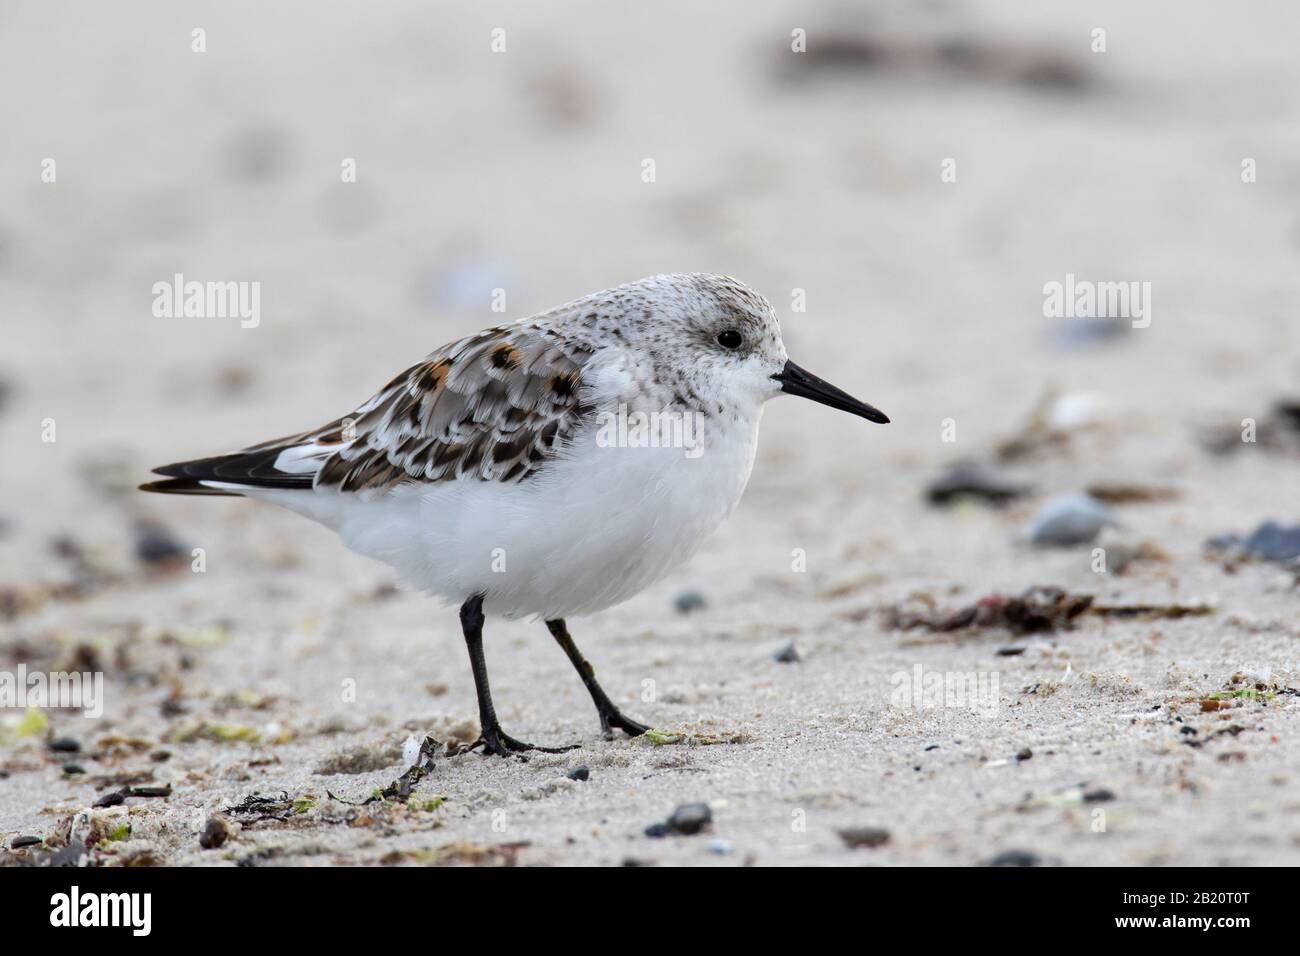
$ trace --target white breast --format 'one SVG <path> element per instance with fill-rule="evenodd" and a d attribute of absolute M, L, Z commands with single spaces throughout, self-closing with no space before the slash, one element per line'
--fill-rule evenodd
<path fill-rule="evenodd" d="M 486 612 L 512 618 L 536 616 L 546 619 L 588 614 L 621 602 L 657 580 L 690 555 L 734 508 L 747 484 L 755 452 L 761 408 L 747 421 L 706 419 L 698 457 L 691 457 L 680 447 L 602 447 L 594 428 L 580 436 L 566 456 L 533 478 L 517 484 L 454 480 L 430 485 L 410 485 L 368 501 L 330 491 L 258 494 L 332 526 L 349 548 L 394 566 L 406 584 L 457 603 L 481 592 Z"/>

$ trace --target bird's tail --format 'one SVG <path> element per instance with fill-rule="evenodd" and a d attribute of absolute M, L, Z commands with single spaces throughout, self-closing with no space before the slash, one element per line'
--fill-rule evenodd
<path fill-rule="evenodd" d="M 197 480 L 189 478 L 171 478 L 141 484 L 138 488 L 142 491 L 169 494 L 218 496 L 228 496 L 239 497 L 243 495 L 235 491 L 206 486 Z"/>
<path fill-rule="evenodd" d="M 334 447 L 310 443 L 302 445 L 302 436 L 294 436 L 225 455 L 179 462 L 154 468 L 153 472 L 170 480 L 148 482 L 139 487 L 144 491 L 175 494 L 238 495 L 242 489 L 274 489 L 287 490 L 310 489 L 323 456 L 333 451 Z"/>

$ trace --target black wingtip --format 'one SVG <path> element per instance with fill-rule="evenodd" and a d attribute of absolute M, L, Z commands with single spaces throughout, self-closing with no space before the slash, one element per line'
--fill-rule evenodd
<path fill-rule="evenodd" d="M 310 489 L 313 483 L 311 475 L 283 473 L 275 468 L 275 462 L 283 447 L 272 445 L 224 455 L 163 465 L 152 469 L 153 473 L 166 477 L 194 481 L 213 481 L 246 486 L 285 489 Z"/>
<path fill-rule="evenodd" d="M 166 480 L 149 482 L 137 486 L 139 491 L 168 494 L 241 497 L 239 493 L 223 489 L 217 489 L 202 485 L 199 481 L 188 478 L 170 478 Z"/>

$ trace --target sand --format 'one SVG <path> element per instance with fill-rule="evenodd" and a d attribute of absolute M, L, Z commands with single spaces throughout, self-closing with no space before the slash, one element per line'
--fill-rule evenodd
<path fill-rule="evenodd" d="M 1300 858 L 1297 577 L 1276 563 L 1217 561 L 1203 546 L 1212 536 L 1298 518 L 1295 451 L 1262 441 L 1212 455 L 1204 430 L 1268 416 L 1297 383 L 1297 26 L 1293 5 L 1103 4 L 1071 12 L 1027 4 L 923 16 L 889 6 L 872 22 L 831 6 L 668 3 L 618 12 L 598 2 L 426 10 L 412 3 L 365 14 L 328 4 L 71 7 L 10 4 L 0 25 L 5 141 L 0 153 L 2 535 L 0 670 L 97 666 L 106 676 L 101 719 L 51 709 L 46 729 L 19 737 L 16 711 L 0 712 L 0 837 L 89 838 L 83 862 L 296 865 L 430 863 L 777 865 L 982 864 L 1004 857 L 1048 864 L 1295 864 Z M 677 270 L 734 273 L 774 300 L 794 359 L 889 413 L 885 428 L 789 398 L 768 407 L 756 469 L 742 505 L 700 554 L 633 600 L 570 627 L 622 708 L 681 741 L 601 740 L 585 691 L 540 623 L 489 621 L 487 647 L 498 711 L 512 735 L 582 749 L 523 762 L 444 754 L 409 799 L 356 806 L 402 773 L 402 742 L 429 734 L 444 744 L 475 736 L 474 691 L 454 610 L 391 588 L 393 576 L 304 520 L 249 501 L 146 497 L 129 490 L 154 465 L 295 432 L 339 416 L 428 349 L 499 320 L 489 292 L 505 287 L 511 319 L 640 275 Z M 1082 614 L 1073 628 L 1024 637 L 994 626 L 935 634 L 891 627 L 890 608 L 922 598 L 945 610 L 1039 584 L 1110 604 L 1209 608 L 1177 619 Z M 1121 543 L 1151 542 L 1154 557 L 1099 575 L 1090 548 L 1034 549 L 1024 531 L 1043 501 L 1099 482 L 1159 486 L 1174 497 L 1115 506 Z M 1067 276 L 1152 283 L 1151 324 L 1097 344 L 1061 342 L 1067 320 L 1043 317 L 1043 285 Z M 151 286 L 174 275 L 261 282 L 261 324 L 153 316 Z M 981 459 L 1034 490 L 1005 508 L 927 506 L 924 485 L 957 459 Z M 991 708 L 913 706 L 895 691 L 915 670 L 997 680 Z M 994 456 L 1051 388 L 1063 438 L 1011 463 Z M 846 40 L 838 69 L 792 63 L 790 30 L 807 29 L 810 54 L 868 30 L 893 52 L 868 70 Z M 135 554 L 141 519 L 204 553 L 205 571 L 157 569 Z M 646 837 L 682 803 L 709 802 L 712 828 L 695 836 Z M 953 26 L 999 51 L 942 68 L 930 49 Z M 96 799 L 132 783 L 172 790 L 92 811 Z M 214 813 L 231 822 L 224 846 L 202 849 L 199 833 Z M 841 829 L 886 829 L 876 847 L 848 847 Z M 281 799 L 272 815 L 233 810 L 254 794 Z M 75 738 L 80 754 L 52 753 L 45 738 Z M 682 592 L 702 593 L 704 608 L 679 614 Z M 492 54 L 490 30 L 506 27 L 507 52 Z M 1089 50 L 1095 26 L 1107 29 L 1107 52 Z M 194 27 L 206 29 L 207 53 L 190 52 Z M 43 158 L 56 159 L 57 182 L 40 182 Z M 793 640 L 799 662 L 773 659 Z"/>

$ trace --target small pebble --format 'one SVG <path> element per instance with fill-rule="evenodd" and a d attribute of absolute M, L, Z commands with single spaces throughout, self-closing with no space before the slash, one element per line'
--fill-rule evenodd
<path fill-rule="evenodd" d="M 1016 753 L 1015 757 L 1017 761 L 1025 761 L 1031 759 L 1033 756 L 1033 752 L 1029 747 L 1025 747 Z"/>
<path fill-rule="evenodd" d="M 567 777 L 572 780 L 579 781 L 588 781 L 590 774 L 589 768 L 584 765 L 572 769 L 567 773 Z"/>
<path fill-rule="evenodd" d="M 1067 349 L 1072 349 L 1114 342 L 1129 332 L 1132 327 L 1131 323 L 1107 317 L 1091 316 L 1064 319 L 1051 325 L 1051 333 L 1059 345 Z"/>
<path fill-rule="evenodd" d="M 74 763 L 68 763 L 63 765 L 62 770 L 65 775 L 72 776 L 85 774 L 85 769 L 82 765 Z"/>
<path fill-rule="evenodd" d="M 678 613 L 687 614 L 705 608 L 707 604 L 705 597 L 700 591 L 689 590 L 678 593 L 674 599 L 674 606 Z"/>
<path fill-rule="evenodd" d="M 1265 521 L 1242 544 L 1242 548 L 1248 553 L 1266 560 L 1284 562 L 1300 557 L 1300 525 L 1285 527 L 1273 521 Z"/>
<path fill-rule="evenodd" d="M 75 753 L 80 752 L 81 748 L 80 744 L 76 739 L 65 737 L 50 739 L 47 745 L 49 749 L 56 752 L 69 753 Z"/>
<path fill-rule="evenodd" d="M 1274 410 L 1279 418 L 1286 427 L 1293 431 L 1300 432 L 1300 399 L 1282 399 L 1275 403 Z M 0 394 L 2 394 L 2 388 L 0 388 Z"/>
<path fill-rule="evenodd" d="M 131 786 L 126 788 L 123 792 L 123 796 L 130 797 L 161 798 L 171 797 L 172 789 L 170 784 L 160 786 L 147 785 L 145 786 Z"/>
<path fill-rule="evenodd" d="M 802 659 L 794 642 L 792 641 L 773 655 L 774 660 L 781 663 L 797 663 Z"/>
<path fill-rule="evenodd" d="M 997 656 L 1005 656 L 1003 657 L 1017 656 L 1024 653 L 1026 649 L 1026 645 L 1009 645 L 999 648 L 996 652 Z"/>
<path fill-rule="evenodd" d="M 662 837 L 669 834 L 690 835 L 697 834 L 710 825 L 712 820 L 711 809 L 704 802 L 679 805 L 668 820 L 661 824 L 654 824 L 646 828 L 645 835 L 652 837 Z"/>
<path fill-rule="evenodd" d="M 28 835 L 21 835 L 14 838 L 11 842 L 10 849 L 15 850 L 44 844 L 42 836 Z"/>
<path fill-rule="evenodd" d="M 214 816 L 207 820 L 200 836 L 200 846 L 204 849 L 214 849 L 219 848 L 225 844 L 229 837 L 229 826 L 225 820 L 220 817 Z"/>
<path fill-rule="evenodd" d="M 1112 801 L 1116 799 L 1116 794 L 1108 789 L 1100 788 L 1095 790 L 1084 792 L 1083 799 L 1084 803 L 1107 802 Z"/>
<path fill-rule="evenodd" d="M 414 735 L 410 735 L 405 739 L 402 749 L 402 765 L 403 771 L 408 770 L 417 764 L 419 757 L 421 744 L 421 740 Z"/>
<path fill-rule="evenodd" d="M 875 827 L 856 827 L 837 830 L 838 834 L 848 848 L 877 848 L 889 842 L 892 834 L 886 829 Z"/>
<path fill-rule="evenodd" d="M 96 808 L 102 808 L 116 806 L 120 805 L 125 802 L 125 795 L 119 791 L 114 791 L 100 797 L 92 806 Z"/>
<path fill-rule="evenodd" d="M 709 852 L 719 855 L 727 855 L 734 851 L 732 846 L 728 841 L 720 839 L 714 839 L 708 845 Z"/>
<path fill-rule="evenodd" d="M 978 499 L 995 506 L 1001 506 L 1028 493 L 1028 486 L 1007 481 L 978 464 L 971 462 L 960 462 L 953 465 L 942 475 L 926 486 L 925 497 L 930 504 L 938 506 L 948 506 L 967 499 Z"/>
<path fill-rule="evenodd" d="M 145 564 L 158 564 L 189 560 L 189 552 L 165 527 L 153 522 L 142 522 L 136 527 L 135 550 L 137 558 Z"/>
<path fill-rule="evenodd" d="M 992 867 L 1031 867 L 1040 865 L 1041 861 L 1037 855 L 1027 851 L 1015 850 L 1009 850 L 1001 853 L 989 860 L 984 865 Z"/>
<path fill-rule="evenodd" d="M 1241 544 L 1241 539 L 1239 535 L 1234 533 L 1224 533 L 1215 536 L 1209 539 L 1205 543 L 1206 547 L 1215 551 L 1231 551 L 1240 548 Z"/>
<path fill-rule="evenodd" d="M 1104 527 L 1116 525 L 1111 512 L 1100 502 L 1086 494 L 1070 494 L 1056 497 L 1045 503 L 1035 516 L 1030 529 L 1031 540 L 1037 544 L 1055 546 L 1069 546 L 1092 542 Z"/>
<path fill-rule="evenodd" d="M 1197 729 L 1189 725 L 1185 725 L 1180 728 L 1180 733 L 1187 735 L 1195 735 L 1198 733 Z"/>
<path fill-rule="evenodd" d="M 685 835 L 692 835 L 698 833 L 711 823 L 712 819 L 711 811 L 707 803 L 692 803 L 679 806 L 666 823 L 670 830 Z"/>

